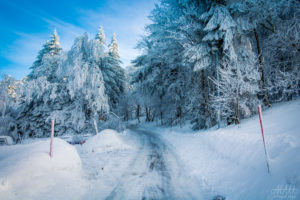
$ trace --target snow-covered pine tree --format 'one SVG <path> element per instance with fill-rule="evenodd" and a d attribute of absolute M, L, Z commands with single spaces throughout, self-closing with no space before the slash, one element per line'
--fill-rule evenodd
<path fill-rule="evenodd" d="M 237 45 L 237 40 L 234 46 L 236 47 L 237 59 L 230 60 L 226 59 L 222 62 L 221 66 L 218 69 L 219 76 L 219 80 L 213 78 L 213 81 L 219 89 L 220 92 L 218 96 L 216 93 L 212 94 L 214 102 L 211 107 L 215 110 L 220 110 L 223 121 L 226 120 L 227 124 L 233 123 L 238 124 L 241 118 L 249 117 L 256 112 L 256 108 L 260 101 L 257 98 L 257 93 L 259 90 L 258 83 L 260 78 L 259 74 L 257 61 L 256 57 L 252 51 L 251 46 L 247 45 L 251 42 L 246 38 L 241 38 Z"/>
<path fill-rule="evenodd" d="M 264 102 L 265 106 L 271 106 L 267 86 L 268 79 L 265 72 L 267 70 L 264 62 L 265 52 L 266 52 L 263 45 L 264 41 L 270 34 L 274 34 L 276 31 L 276 22 L 278 18 L 281 18 L 280 14 L 283 9 L 292 2 L 298 4 L 293 0 L 267 0 L 269 1 L 261 0 L 248 0 L 246 1 L 238 1 L 237 3 L 233 3 L 233 9 L 238 10 L 243 13 L 244 17 L 239 17 L 241 24 L 244 24 L 243 28 L 246 30 L 248 29 L 248 33 L 252 35 L 253 39 L 252 43 L 255 44 L 252 46 L 257 48 L 255 49 L 260 69 L 261 78 L 260 83 L 260 90 L 258 95 Z"/>
<path fill-rule="evenodd" d="M 54 110 L 61 109 L 62 105 L 68 100 L 66 97 L 66 92 L 61 84 L 61 78 L 58 73 L 60 68 L 62 68 L 62 64 L 64 59 L 62 51 L 59 42 L 59 38 L 55 29 L 53 36 L 51 36 L 51 40 L 46 42 L 38 54 L 37 59 L 33 64 L 31 68 L 32 70 L 22 88 L 22 96 L 20 106 L 20 112 L 17 118 L 18 127 L 20 134 L 26 137 L 30 136 L 41 137 L 49 134 L 50 127 L 45 125 L 49 122 L 48 118 Z"/>
<path fill-rule="evenodd" d="M 173 121 L 172 115 L 177 115 L 175 110 L 182 110 L 187 119 L 192 119 L 195 128 L 203 128 L 213 126 L 216 122 L 216 110 L 210 107 L 216 108 L 215 103 L 210 97 L 216 97 L 218 87 L 226 83 L 225 79 L 229 80 L 226 86 L 232 81 L 239 94 L 241 103 L 237 107 L 241 118 L 254 114 L 258 96 L 252 92 L 257 91 L 256 78 L 257 70 L 252 56 L 255 51 L 261 75 L 259 96 L 268 104 L 268 96 L 266 92 L 266 84 L 276 82 L 269 77 L 264 77 L 265 71 L 274 73 L 264 60 L 269 55 L 268 62 L 273 55 L 288 55 L 292 60 L 296 60 L 293 54 L 298 48 L 292 38 L 297 38 L 298 31 L 294 28 L 294 34 L 289 35 L 290 40 L 286 40 L 290 45 L 290 52 L 279 50 L 277 46 L 274 51 L 268 49 L 274 49 L 272 45 L 266 49 L 266 38 L 273 39 L 281 37 L 275 34 L 277 22 L 292 18 L 291 10 L 297 10 L 296 0 L 272 0 L 268 1 L 262 0 L 239 0 L 229 1 L 221 0 L 215 1 L 199 0 L 184 0 L 180 1 L 168 0 L 161 0 L 152 12 L 150 19 L 152 23 L 145 27 L 148 33 L 139 44 L 144 53 L 134 60 L 134 64 L 138 69 L 134 76 L 135 90 L 143 96 L 147 105 L 146 118 L 150 109 L 152 114 L 158 117 L 157 113 L 163 113 L 163 118 Z M 285 81 L 289 76 L 293 81 L 287 81 L 285 92 L 296 91 L 293 95 L 297 95 L 299 82 L 297 78 L 297 66 L 292 70 L 293 61 L 284 66 L 281 62 L 280 68 L 286 68 L 290 73 L 286 73 Z M 220 83 L 216 83 L 218 73 L 220 77 Z M 238 82 L 236 76 L 244 80 Z M 245 85 L 245 88 L 240 88 L 240 84 Z M 178 104 L 185 109 L 178 109 Z M 268 54 L 266 50 L 274 53 Z M 234 117 L 238 121 L 240 117 Z M 233 101 L 228 99 L 228 103 Z M 248 102 L 244 106 L 243 102 Z M 283 74 L 279 71 L 278 75 Z M 275 37 L 267 37 L 271 35 Z M 226 69 L 228 79 L 226 77 Z"/>
<path fill-rule="evenodd" d="M 182 61 L 184 47 L 179 34 L 178 25 L 180 17 L 184 14 L 184 7 L 178 1 L 163 0 L 161 4 L 154 9 L 150 18 L 153 23 L 145 27 L 149 34 L 140 42 L 139 46 L 143 51 L 143 55 L 139 56 L 133 63 L 138 69 L 135 74 L 134 81 L 137 87 L 135 87 L 143 96 L 145 107 L 146 120 L 160 119 L 162 124 L 176 124 L 181 123 L 188 118 L 186 103 L 189 97 L 188 93 L 189 89 L 187 87 L 189 84 L 190 79 L 188 77 L 191 70 L 188 65 L 183 64 Z"/>
<path fill-rule="evenodd" d="M 88 41 L 87 34 L 76 39 L 73 46 L 67 55 L 62 54 L 58 55 L 60 62 L 58 62 L 57 70 L 54 74 L 56 78 L 55 81 L 49 82 L 49 77 L 41 75 L 40 77 L 25 82 L 23 89 L 23 101 L 21 105 L 21 111 L 18 117 L 18 130 L 26 137 L 42 137 L 50 135 L 50 120 L 54 118 L 56 122 L 55 131 L 55 135 L 70 134 L 78 134 L 84 132 L 88 132 L 93 133 L 97 132 L 98 126 L 98 120 L 100 115 L 108 110 L 107 98 L 104 92 L 104 84 L 102 75 L 98 65 L 100 58 L 104 56 L 104 51 L 99 45 L 98 41 L 92 40 Z M 43 61 L 45 65 L 51 65 Z"/>
<path fill-rule="evenodd" d="M 202 15 L 202 19 L 207 22 L 204 30 L 207 34 L 203 39 L 203 41 L 208 42 L 212 48 L 216 48 L 216 60 L 224 64 L 220 65 L 217 61 L 216 64 L 217 69 L 215 78 L 213 78 L 216 86 L 216 92 L 211 94 L 216 98 L 212 106 L 216 112 L 216 113 L 221 112 L 220 114 L 228 120 L 233 119 L 235 123 L 239 123 L 241 117 L 248 117 L 254 112 L 258 102 L 256 95 L 258 91 L 258 73 L 254 55 L 252 51 L 252 47 L 250 41 L 247 36 L 243 35 L 241 23 L 236 23 L 232 16 L 238 16 L 240 13 L 234 11 L 228 12 L 231 5 L 214 3 L 208 12 Z"/>
<path fill-rule="evenodd" d="M 63 123 L 70 123 L 76 133 L 79 133 L 83 131 L 97 132 L 98 128 L 98 121 L 100 116 L 104 113 L 109 111 L 108 101 L 105 92 L 104 80 L 100 69 L 98 65 L 99 60 L 103 57 L 103 50 L 97 41 L 88 39 L 87 33 L 85 35 L 77 38 L 68 55 L 67 61 L 68 79 L 67 87 L 72 103 L 69 107 L 64 109 L 62 118 L 65 122 Z"/>
<path fill-rule="evenodd" d="M 98 30 L 98 32 L 95 37 L 95 40 L 98 40 L 100 42 L 100 46 L 104 48 L 105 48 L 106 42 L 106 37 L 102 26 L 100 26 Z"/>
<path fill-rule="evenodd" d="M 111 40 L 111 43 L 109 45 L 109 55 L 115 59 L 118 60 L 120 60 L 119 49 L 119 47 L 116 39 L 116 35 L 114 32 Z"/>
<path fill-rule="evenodd" d="M 19 90 L 22 85 L 22 81 L 18 81 L 13 78 L 13 77 L 7 75 L 6 74 L 0 82 L 0 114 L 1 112 L 0 121 L 0 135 L 10 135 L 15 139 L 19 138 L 18 137 L 17 130 L 17 125 L 15 120 L 17 116 L 18 112 L 19 104 L 19 99 L 20 97 Z"/>
<path fill-rule="evenodd" d="M 33 80 L 26 81 L 23 86 L 22 93 L 20 108 L 20 112 L 17 118 L 18 129 L 19 133 L 22 137 L 41 137 L 47 134 L 46 132 L 51 130 L 46 126 L 47 122 L 46 119 L 50 114 L 51 110 L 49 104 L 47 104 L 51 102 L 50 96 L 52 89 L 50 82 L 46 78 L 44 75 Z"/>
<path fill-rule="evenodd" d="M 201 1 L 201 9 L 195 6 L 191 6 L 185 17 L 187 22 L 185 26 L 192 30 L 184 34 L 188 42 L 185 51 L 185 57 L 186 61 L 192 64 L 193 69 L 199 80 L 193 79 L 197 85 L 193 89 L 197 90 L 192 92 L 192 103 L 193 117 L 192 121 L 194 129 L 205 128 L 212 126 L 217 121 L 215 115 L 210 108 L 213 103 L 210 98 L 210 94 L 217 92 L 217 88 L 208 79 L 208 77 L 217 77 L 218 73 L 217 69 L 219 60 L 236 58 L 235 52 L 232 45 L 233 41 L 232 41 L 234 32 L 236 25 L 228 10 L 224 1 L 219 1 L 213 2 Z"/>
<path fill-rule="evenodd" d="M 285 1 L 278 2 L 279 6 L 274 6 L 278 9 L 276 18 L 272 20 L 276 28 L 274 32 L 269 33 L 262 42 L 264 49 L 264 58 L 263 63 L 265 67 L 266 87 L 271 102 L 286 101 L 299 97 L 300 93 L 300 56 L 299 58 L 300 48 L 300 1 L 287 0 Z"/>
<path fill-rule="evenodd" d="M 50 41 L 46 41 L 46 42 L 43 46 L 43 47 L 39 52 L 37 58 L 37 59 L 33 64 L 31 68 L 32 70 L 28 77 L 29 80 L 32 80 L 42 76 L 46 76 L 49 81 L 52 82 L 56 80 L 55 73 L 57 69 L 61 51 L 63 51 L 62 50 L 61 46 L 60 48 L 59 37 L 55 29 L 53 35 L 49 36 L 51 37 Z"/>
<path fill-rule="evenodd" d="M 209 76 L 213 76 L 215 67 L 214 57 L 212 54 L 211 47 L 208 42 L 204 42 L 203 38 L 207 33 L 203 30 L 205 26 L 206 22 L 202 19 L 202 15 L 211 7 L 211 2 L 203 1 L 185 1 L 181 3 L 184 4 L 185 9 L 184 14 L 180 19 L 179 29 L 181 34 L 181 42 L 185 48 L 184 49 L 184 57 L 183 61 L 185 64 L 189 63 L 193 71 L 190 75 L 191 79 L 191 86 L 189 92 L 189 107 L 191 117 L 191 121 L 194 129 L 206 128 L 212 126 L 214 116 L 210 109 L 210 92 L 215 88 L 210 86 L 211 84 L 208 79 Z"/>
<path fill-rule="evenodd" d="M 115 34 L 114 33 L 110 44 L 109 45 L 109 51 L 108 53 L 102 60 L 99 64 L 101 71 L 103 75 L 105 86 L 105 92 L 107 95 L 109 100 L 109 104 L 112 111 L 115 112 L 119 113 L 118 109 L 118 105 L 125 92 L 125 82 L 126 84 L 125 76 L 125 72 L 123 68 L 120 66 L 121 62 L 119 53 L 119 49 Z M 105 38 L 103 32 L 102 34 L 102 38 Z"/>

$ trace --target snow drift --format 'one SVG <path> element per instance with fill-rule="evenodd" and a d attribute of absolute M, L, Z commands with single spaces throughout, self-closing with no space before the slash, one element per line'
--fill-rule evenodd
<path fill-rule="evenodd" d="M 107 129 L 102 131 L 96 135 L 87 140 L 87 142 L 83 145 L 83 149 L 82 149 L 84 152 L 91 153 L 93 152 L 98 153 L 120 149 L 130 149 L 131 147 L 124 141 L 123 140 L 119 133 L 116 132 L 116 131 L 109 129 Z"/>
<path fill-rule="evenodd" d="M 81 177 L 81 161 L 75 148 L 64 141 L 56 138 L 53 144 L 53 158 L 50 158 L 49 153 L 49 140 L 44 140 L 22 145 L 8 146 L 0 147 L 0 193 L 1 199 L 8 199 L 12 200 L 16 199 L 31 200 L 38 199 L 36 200 L 58 199 L 73 200 L 79 198 L 83 191 L 82 190 L 83 179 Z"/>
<path fill-rule="evenodd" d="M 235 125 L 216 130 L 215 128 L 208 130 L 195 132 L 188 127 L 182 128 L 176 127 L 171 129 L 164 129 L 158 128 L 155 132 L 161 132 L 163 136 L 169 143 L 184 164 L 187 172 L 191 178 L 190 184 L 199 183 L 204 183 L 193 191 L 200 194 L 206 194 L 208 200 L 216 195 L 221 195 L 231 200 L 238 200 L 242 199 L 249 200 L 255 199 L 259 200 L 276 199 L 300 199 L 300 172 L 299 168 L 300 164 L 300 100 L 290 102 L 278 104 L 267 110 L 263 111 L 263 120 L 267 150 L 269 154 L 270 162 L 270 174 L 268 174 L 266 164 L 258 115 L 242 121 L 240 125 Z"/>

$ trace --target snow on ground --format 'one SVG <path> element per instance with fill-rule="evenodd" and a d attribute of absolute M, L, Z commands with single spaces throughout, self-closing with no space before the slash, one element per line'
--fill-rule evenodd
<path fill-rule="evenodd" d="M 124 140 L 120 134 L 113 130 L 107 129 L 101 132 L 95 136 L 94 136 L 88 140 L 87 141 L 82 147 L 82 151 L 88 153 L 99 153 L 117 150 L 118 149 L 129 149 L 131 148 L 128 144 L 124 142 Z"/>
<path fill-rule="evenodd" d="M 263 119 L 267 149 L 269 153 L 271 173 L 267 173 L 258 115 L 244 121 L 238 126 L 233 125 L 219 130 L 215 128 L 204 131 L 192 131 L 189 125 L 184 127 L 162 128 L 157 127 L 153 124 L 144 124 L 121 133 L 117 133 L 112 130 L 105 130 L 88 139 L 85 144 L 72 146 L 60 139 L 54 139 L 54 156 L 51 160 L 49 156 L 49 139 L 30 140 L 21 145 L 5 146 L 0 146 L 0 199 L 16 200 L 61 199 L 69 200 L 120 199 L 141 196 L 146 198 L 155 196 L 178 198 L 178 195 L 191 197 L 182 199 L 211 199 L 218 195 L 225 196 L 227 200 L 233 200 L 300 199 L 300 100 L 291 102 L 279 104 L 263 112 Z"/>
<path fill-rule="evenodd" d="M 49 157 L 49 139 L 31 141 L 31 143 L 27 144 L 8 146 L 0 146 L 0 197 L 4 200 L 42 200 L 51 200 L 56 199 L 75 200 L 84 193 L 83 189 L 84 181 L 82 178 L 81 169 L 81 161 L 75 148 L 64 141 L 60 139 L 54 139 L 53 159 Z"/>
<path fill-rule="evenodd" d="M 188 128 L 188 126 L 183 127 L 163 128 L 154 128 L 148 125 L 144 126 L 145 130 L 150 128 L 156 132 L 162 134 L 163 137 L 182 161 L 188 176 L 205 183 L 205 188 L 198 188 L 210 198 L 217 194 L 222 195 L 231 200 L 250 199 L 262 200 L 271 199 L 300 199 L 300 100 L 291 102 L 278 104 L 263 112 L 263 119 L 266 143 L 267 149 L 269 153 L 271 173 L 267 173 L 266 164 L 258 116 L 243 120 L 241 124 L 237 126 L 233 125 L 219 130 L 215 128 L 208 130 L 195 132 Z"/>
<path fill-rule="evenodd" d="M 84 195 L 80 198 L 83 199 L 94 200 L 105 199 L 119 182 L 121 178 L 127 171 L 131 161 L 133 160 L 137 153 L 140 144 L 137 142 L 138 138 L 124 132 L 121 134 L 116 132 L 112 130 L 105 130 L 92 137 L 82 146 L 76 145 L 79 154 L 82 160 L 83 165 L 84 177 L 86 181 L 87 179 L 86 191 Z"/>
<path fill-rule="evenodd" d="M 123 135 L 112 130 L 105 130 L 94 136 L 89 138 L 84 145 L 71 145 L 61 139 L 55 138 L 53 145 L 54 149 L 52 160 L 49 156 L 49 139 L 33 139 L 25 140 L 24 144 L 20 144 L 11 146 L 0 146 L 0 199 L 11 200 L 45 200 L 62 199 L 66 200 L 87 199 L 104 199 L 113 189 L 118 183 L 119 179 L 126 171 L 130 161 L 133 159 L 137 151 L 137 139 L 124 132 Z"/>

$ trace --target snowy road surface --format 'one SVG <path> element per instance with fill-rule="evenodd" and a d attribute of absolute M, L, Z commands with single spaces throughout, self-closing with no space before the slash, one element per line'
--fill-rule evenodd
<path fill-rule="evenodd" d="M 111 154 L 107 160 L 104 160 L 104 153 L 97 155 L 103 158 L 90 157 L 81 155 L 83 162 L 83 166 L 90 175 L 90 179 L 95 179 L 91 183 L 90 187 L 91 191 L 83 198 L 92 199 L 105 199 L 109 200 L 118 199 L 136 199 L 140 200 L 153 199 L 199 199 L 201 196 L 193 197 L 190 192 L 193 187 L 190 186 L 191 182 L 184 172 L 185 171 L 177 157 L 173 152 L 171 147 L 166 144 L 159 136 L 159 134 L 148 131 L 132 128 L 127 132 L 127 136 L 135 141 L 138 146 L 135 151 L 129 150 L 121 151 L 124 153 L 116 152 L 118 153 L 108 152 Z M 106 163 L 106 167 L 98 166 L 99 163 Z M 103 189 L 104 185 L 107 185 L 107 179 L 110 183 L 107 188 Z M 108 168 L 109 172 L 103 172 Z M 92 167 L 95 169 L 93 173 Z M 114 165 L 119 164 L 117 167 Z"/>
<path fill-rule="evenodd" d="M 124 198 L 129 199 L 172 199 L 173 193 L 172 195 L 171 177 L 170 170 L 167 163 L 165 155 L 164 155 L 167 151 L 166 145 L 154 134 L 149 132 L 138 130 L 133 130 L 132 132 L 139 135 L 140 141 L 142 145 L 137 154 L 130 164 L 128 169 L 122 177 L 120 183 L 117 185 L 106 199 L 120 199 Z"/>

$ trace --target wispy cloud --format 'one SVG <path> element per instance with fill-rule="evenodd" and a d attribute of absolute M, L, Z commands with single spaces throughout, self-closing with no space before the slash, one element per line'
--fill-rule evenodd
<path fill-rule="evenodd" d="M 66 50 L 70 48 L 75 38 L 87 31 L 78 26 L 73 25 L 67 22 L 66 22 L 54 17 L 50 17 L 52 18 L 43 18 L 44 21 L 47 22 L 49 31 L 52 35 L 53 30 L 56 29 L 58 33 L 60 38 L 60 42 L 63 48 Z"/>
<path fill-rule="evenodd" d="M 123 1 L 107 1 L 105 7 L 103 7 L 92 9 L 75 9 L 78 15 L 76 21 L 76 26 L 71 22 L 67 22 L 51 15 L 42 10 L 38 12 L 33 12 L 27 9 L 22 10 L 35 18 L 45 24 L 46 30 L 36 33 L 27 33 L 15 32 L 17 39 L 11 43 L 2 55 L 8 60 L 10 60 L 12 64 L 4 68 L 0 69 L 0 73 L 10 73 L 18 78 L 22 77 L 21 73 L 23 72 L 25 76 L 36 57 L 38 52 L 42 47 L 43 43 L 48 40 L 54 29 L 57 29 L 63 49 L 68 50 L 76 37 L 86 32 L 93 37 L 96 33 L 99 25 L 103 25 L 107 38 L 108 45 L 113 32 L 117 33 L 117 38 L 119 45 L 121 58 L 123 62 L 123 66 L 129 65 L 131 60 L 135 58 L 138 54 L 138 50 L 134 48 L 138 41 L 144 33 L 144 25 L 150 22 L 147 17 L 154 6 L 154 3 L 158 0 L 148 1 L 133 1 L 129 2 Z M 14 71 L 18 71 L 18 73 L 13 73 Z"/>
<path fill-rule="evenodd" d="M 107 7 L 94 10 L 79 10 L 80 14 L 81 12 L 80 18 L 81 24 L 84 24 L 86 29 L 91 33 L 95 33 L 99 25 L 103 26 L 105 32 L 107 36 L 108 43 L 110 42 L 110 38 L 113 32 L 115 32 L 117 36 L 121 58 L 124 66 L 129 65 L 131 60 L 135 58 L 139 53 L 137 49 L 135 49 L 136 44 L 144 33 L 144 28 L 145 24 L 150 23 L 148 16 L 150 12 L 154 7 L 155 0 L 151 1 L 134 1 L 130 3 L 123 1 L 124 2 L 110 1 L 107 6 Z"/>
<path fill-rule="evenodd" d="M 17 39 L 10 44 L 6 50 L 1 52 L 2 56 L 12 63 L 7 66 L 0 69 L 0 74 L 9 74 L 15 76 L 13 77 L 21 78 L 25 76 L 30 72 L 29 68 L 35 60 L 39 50 L 41 49 L 43 44 L 47 41 L 56 28 L 59 34 L 62 47 L 66 50 L 70 48 L 75 38 L 85 32 L 84 30 L 71 24 L 55 18 L 48 19 L 42 18 L 48 25 L 48 28 L 46 32 L 31 34 L 16 32 L 14 33 L 17 35 Z"/>

